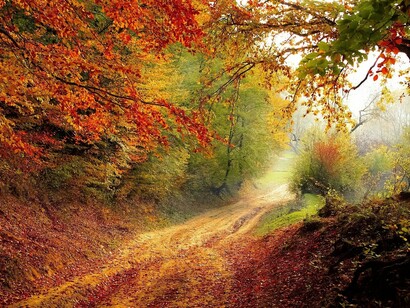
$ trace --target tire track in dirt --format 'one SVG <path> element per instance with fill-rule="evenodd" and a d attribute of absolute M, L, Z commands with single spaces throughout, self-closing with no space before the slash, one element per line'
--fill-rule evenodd
<path fill-rule="evenodd" d="M 188 221 L 184 224 L 138 235 L 115 256 L 97 272 L 78 277 L 71 281 L 14 305 L 11 307 L 179 307 L 229 307 L 230 292 L 232 292 L 233 276 L 225 251 L 234 241 L 241 241 L 255 226 L 264 214 L 281 203 L 292 198 L 284 184 L 258 197 L 245 197 L 233 204 L 209 211 Z"/>

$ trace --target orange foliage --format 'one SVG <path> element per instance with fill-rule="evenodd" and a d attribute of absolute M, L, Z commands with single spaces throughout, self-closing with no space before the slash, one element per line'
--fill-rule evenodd
<path fill-rule="evenodd" d="M 338 164 L 342 158 L 341 151 L 340 153 L 339 145 L 331 141 L 326 142 L 318 142 L 314 144 L 314 150 L 315 156 L 318 160 L 320 164 L 324 167 L 326 172 L 330 175 L 334 175 L 337 170 Z"/>
<path fill-rule="evenodd" d="M 157 57 L 165 57 L 164 47 L 177 42 L 189 47 L 201 43 L 202 33 L 196 21 L 197 12 L 190 0 L 156 1 L 152 0 L 132 1 L 114 0 L 77 1 L 14 0 L 0 3 L 1 24 L 0 29 L 0 68 L 2 72 L 0 84 L 0 158 L 21 157 L 43 157 L 61 142 L 72 142 L 93 143 L 114 134 L 126 145 L 139 148 L 146 152 L 161 144 L 168 144 L 163 131 L 176 127 L 196 136 L 202 146 L 209 142 L 209 135 L 198 115 L 191 116 L 173 104 L 164 100 L 149 100 L 139 86 L 145 78 L 141 73 L 142 67 L 154 60 L 148 55 L 155 53 Z"/>
<path fill-rule="evenodd" d="M 387 37 L 383 40 L 377 44 L 382 48 L 382 52 L 380 56 L 382 60 L 381 62 L 377 64 L 378 69 L 377 73 L 381 73 L 384 75 L 388 75 L 390 66 L 396 63 L 396 57 L 399 52 L 398 46 L 403 45 L 403 40 L 406 35 L 404 25 L 396 21 L 391 28 Z M 376 74 L 373 79 L 376 81 L 378 78 Z M 374 72 L 369 72 L 371 77 Z"/>

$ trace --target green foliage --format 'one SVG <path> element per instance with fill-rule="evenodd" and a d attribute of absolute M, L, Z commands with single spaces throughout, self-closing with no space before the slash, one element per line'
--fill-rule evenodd
<path fill-rule="evenodd" d="M 28 15 L 23 11 L 21 10 L 17 10 L 13 16 L 13 24 L 18 28 L 20 32 L 26 32 L 33 33 L 36 29 L 35 19 L 32 16 Z"/>
<path fill-rule="evenodd" d="M 152 155 L 146 162 L 138 164 L 129 172 L 125 174 L 120 185 L 117 190 L 116 194 L 116 198 L 121 199 L 137 199 L 157 202 L 161 202 L 172 194 L 177 194 L 187 179 L 187 170 L 189 154 L 185 149 L 176 145 L 160 155 Z"/>
<path fill-rule="evenodd" d="M 177 88 L 186 90 L 185 96 L 180 94 L 174 96 L 182 105 L 189 101 L 196 101 L 206 109 L 205 113 L 210 126 L 219 137 L 213 141 L 210 153 L 191 153 L 188 164 L 186 190 L 203 194 L 211 192 L 219 196 L 235 193 L 245 180 L 256 177 L 265 170 L 270 160 L 275 143 L 269 122 L 273 111 L 273 105 L 269 100 L 269 92 L 260 85 L 258 76 L 251 74 L 246 75 L 239 81 L 231 82 L 231 77 L 223 68 L 223 58 L 208 59 L 201 55 L 192 55 L 185 53 L 178 55 L 175 65 L 183 77 Z"/>
<path fill-rule="evenodd" d="M 338 75 L 341 71 L 345 69 L 347 64 L 352 65 L 357 62 L 362 62 L 367 59 L 368 49 L 373 49 L 377 46 L 378 42 L 386 36 L 393 23 L 397 21 L 406 22 L 408 18 L 405 13 L 399 10 L 398 6 L 402 4 L 404 0 L 379 0 L 375 1 L 367 0 L 362 0 L 357 3 L 352 10 L 345 13 L 342 18 L 337 21 L 338 38 L 330 43 L 322 42 L 318 43 L 319 52 L 315 52 L 307 55 L 303 60 L 299 69 L 299 78 L 303 79 L 308 74 L 318 74 L 322 76 L 328 73 L 334 75 Z"/>
<path fill-rule="evenodd" d="M 364 197 L 366 198 L 369 196 L 376 195 L 381 193 L 384 194 L 385 192 L 385 184 L 387 179 L 391 176 L 393 168 L 393 153 L 390 149 L 385 146 L 381 146 L 376 148 L 364 156 L 364 160 L 366 164 L 367 170 L 364 180 L 364 190 L 365 188 Z"/>
<path fill-rule="evenodd" d="M 239 98 L 236 103 L 233 113 L 230 105 L 226 104 L 221 104 L 214 107 L 214 112 L 213 127 L 219 135 L 227 140 L 225 144 L 219 141 L 214 142 L 212 156 L 205 157 L 200 154 L 193 154 L 190 163 L 190 172 L 192 176 L 193 183 L 191 185 L 218 189 L 223 186 L 233 192 L 242 184 L 244 180 L 255 177 L 265 170 L 271 158 L 273 141 L 268 125 L 269 114 L 271 107 L 266 100 L 266 93 L 255 85 L 252 87 L 248 87 L 244 89 L 239 89 Z"/>
<path fill-rule="evenodd" d="M 56 202 L 75 200 L 81 200 L 85 202 L 96 200 L 105 204 L 110 203 L 113 199 L 117 188 L 121 181 L 121 176 L 117 168 L 114 164 L 93 157 L 87 156 L 82 157 L 78 156 L 66 157 L 62 156 L 54 167 L 45 168 L 37 177 L 37 182 L 40 183 L 41 193 L 48 196 L 51 201 Z"/>
<path fill-rule="evenodd" d="M 291 188 L 294 192 L 301 193 L 318 193 L 324 196 L 332 189 L 346 195 L 357 190 L 361 183 L 362 178 L 365 172 L 365 167 L 358 155 L 356 148 L 348 135 L 342 134 L 337 135 L 333 134 L 324 135 L 317 131 L 313 130 L 306 135 L 304 139 L 304 149 L 297 159 L 291 182 Z"/>
<path fill-rule="evenodd" d="M 365 160 L 368 166 L 368 172 L 372 175 L 374 176 L 388 172 L 392 169 L 392 163 L 390 150 L 385 146 L 381 146 L 377 148 L 370 152 L 365 155 Z"/>
<path fill-rule="evenodd" d="M 66 163 L 60 165 L 55 168 L 48 168 L 44 169 L 41 173 L 41 182 L 45 184 L 49 189 L 54 190 L 64 189 L 68 185 L 70 180 L 74 178 L 78 179 L 79 177 L 84 175 L 84 161 L 78 159 L 74 159 Z"/>
<path fill-rule="evenodd" d="M 400 141 L 395 147 L 392 155 L 393 163 L 393 173 L 391 178 L 386 185 L 389 192 L 393 195 L 398 193 L 402 191 L 410 191 L 410 129 L 409 127 L 405 129 Z"/>
<path fill-rule="evenodd" d="M 365 158 L 368 168 L 368 172 L 366 175 L 366 195 L 384 197 L 391 197 L 403 191 L 409 191 L 410 187 L 410 145 L 410 128 L 404 128 L 404 132 L 400 137 L 398 142 L 389 148 L 382 146 L 366 154 Z"/>

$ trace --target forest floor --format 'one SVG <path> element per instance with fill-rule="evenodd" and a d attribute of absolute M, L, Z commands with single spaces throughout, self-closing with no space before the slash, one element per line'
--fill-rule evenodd
<path fill-rule="evenodd" d="M 12 197 L 0 198 L 0 307 L 199 307 L 255 308 L 264 307 L 332 307 L 354 303 L 353 307 L 408 307 L 410 283 L 410 252 L 406 244 L 410 239 L 404 232 L 405 223 L 410 223 L 410 200 L 393 198 L 357 205 L 345 205 L 339 215 L 312 216 L 318 211 L 317 206 L 294 207 L 294 198 L 287 190 L 289 159 L 282 159 L 265 177 L 242 191 L 240 198 L 231 204 L 208 210 L 180 224 L 171 226 L 156 214 L 155 208 L 140 204 L 131 208 L 123 207 L 111 209 L 72 203 L 50 204 L 45 200 L 22 201 Z"/>
<path fill-rule="evenodd" d="M 388 225 L 397 226 L 409 217 L 410 200 L 391 199 L 358 206 L 346 206 L 344 215 L 315 217 L 269 230 L 263 234 L 259 233 L 266 219 L 277 213 L 283 218 L 282 210 L 293 203 L 293 196 L 288 193 L 286 184 L 277 184 L 267 192 L 249 192 L 238 201 L 220 208 L 209 210 L 181 224 L 148 231 L 128 229 L 120 223 L 93 217 L 90 211 L 75 217 L 73 226 L 57 221 L 52 224 L 47 220 L 34 226 L 29 213 L 12 214 L 14 230 L 7 223 L 11 214 L 0 212 L 7 224 L 0 225 L 0 306 L 11 307 L 207 307 L 248 308 L 270 307 L 336 307 L 356 303 L 351 307 L 408 307 L 410 282 L 410 256 L 403 233 L 387 232 L 379 220 L 389 218 Z M 116 241 L 114 247 L 107 246 L 109 239 Z M 372 253 L 366 247 L 381 247 Z M 381 212 L 380 218 L 368 214 Z M 297 210 L 293 210 L 287 217 L 293 217 Z"/>
<path fill-rule="evenodd" d="M 254 261 L 263 262 L 267 252 L 273 246 L 263 244 L 260 252 L 255 241 L 254 250 L 246 246 L 256 240 L 252 231 L 263 215 L 292 198 L 285 185 L 279 185 L 272 190 L 257 197 L 245 197 L 233 204 L 209 211 L 182 224 L 138 235 L 90 272 L 81 274 L 64 283 L 49 289 L 45 288 L 41 293 L 14 304 L 15 307 L 185 307 L 222 307 L 226 306 L 239 307 L 268 307 L 273 305 L 270 298 L 258 299 L 254 288 L 263 289 L 263 285 L 269 283 L 260 277 L 250 277 L 257 269 Z M 245 276 L 246 267 L 252 267 L 249 277 L 238 277 L 241 273 Z M 274 243 L 283 242 L 283 237 Z M 282 229 L 281 234 L 285 235 Z"/>

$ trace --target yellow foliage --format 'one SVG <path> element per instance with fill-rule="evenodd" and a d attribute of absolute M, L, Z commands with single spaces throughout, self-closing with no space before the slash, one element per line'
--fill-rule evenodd
<path fill-rule="evenodd" d="M 286 148 L 289 141 L 290 119 L 284 116 L 282 111 L 288 107 L 290 103 L 288 100 L 284 99 L 278 94 L 272 91 L 268 91 L 268 100 L 270 104 L 272 104 L 274 110 L 270 115 L 268 124 L 271 128 L 272 136 L 275 145 L 281 148 Z"/>

